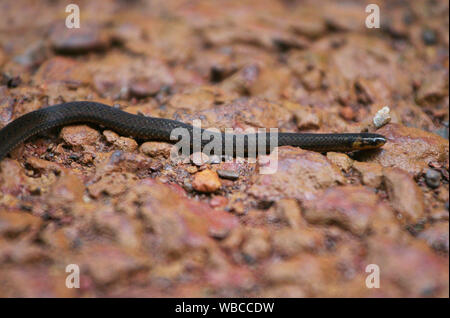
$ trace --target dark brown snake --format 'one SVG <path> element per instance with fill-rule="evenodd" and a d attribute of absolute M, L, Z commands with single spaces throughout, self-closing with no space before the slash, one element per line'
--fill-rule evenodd
<path fill-rule="evenodd" d="M 0 130 L 0 161 L 15 147 L 28 138 L 48 129 L 78 123 L 92 123 L 111 129 L 124 136 L 131 136 L 141 139 L 174 143 L 179 141 L 181 137 L 171 139 L 171 132 L 177 128 L 185 128 L 189 135 L 191 151 L 195 134 L 193 126 L 174 120 L 134 115 L 110 106 L 95 102 L 87 101 L 77 101 L 64 103 L 40 109 L 26 114 L 16 119 Z M 324 134 L 302 133 L 278 133 L 276 145 L 269 145 L 269 141 L 273 136 L 268 133 L 242 134 L 232 134 L 215 132 L 210 134 L 222 141 L 222 154 L 228 154 L 224 145 L 233 146 L 232 154 L 236 155 L 237 146 L 242 146 L 245 156 L 254 144 L 259 145 L 258 141 L 266 137 L 265 150 L 269 151 L 275 146 L 294 146 L 309 150 L 324 152 L 332 151 L 349 152 L 357 150 L 374 149 L 382 146 L 387 140 L 382 135 L 371 133 L 342 133 Z M 201 140 L 201 150 L 211 140 Z M 201 133 L 209 131 L 201 129 Z"/>

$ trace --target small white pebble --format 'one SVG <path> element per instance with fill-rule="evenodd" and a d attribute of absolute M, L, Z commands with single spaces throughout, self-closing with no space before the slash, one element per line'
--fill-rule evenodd
<path fill-rule="evenodd" d="M 210 159 L 209 156 L 201 152 L 196 152 L 192 154 L 190 160 L 191 158 L 192 163 L 193 163 L 197 166 L 201 166 L 204 164 L 208 163 Z"/>
<path fill-rule="evenodd" d="M 213 164 L 217 164 L 221 163 L 221 158 L 217 155 L 211 155 L 209 159 L 209 163 Z"/>
<path fill-rule="evenodd" d="M 390 122 L 391 119 L 390 114 L 390 108 L 387 106 L 385 106 L 377 112 L 373 119 L 373 122 L 376 128 L 379 128 L 385 125 Z"/>
<path fill-rule="evenodd" d="M 84 195 L 83 198 L 82 198 L 85 203 L 89 203 L 93 201 L 91 199 L 88 195 Z"/>

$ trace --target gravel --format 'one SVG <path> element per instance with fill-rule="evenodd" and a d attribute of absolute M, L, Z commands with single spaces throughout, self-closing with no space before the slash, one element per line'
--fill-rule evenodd
<path fill-rule="evenodd" d="M 437 171 L 432 169 L 428 169 L 425 176 L 427 185 L 431 188 L 434 188 L 432 189 L 439 187 L 441 179 L 441 174 Z"/>

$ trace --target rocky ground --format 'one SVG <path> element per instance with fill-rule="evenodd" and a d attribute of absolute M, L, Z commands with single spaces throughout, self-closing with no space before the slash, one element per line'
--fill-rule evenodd
<path fill-rule="evenodd" d="M 64 26 L 66 1 L 33 1 L 17 0 L 0 2 L 0 128 L 24 113 L 60 102 L 78 100 L 93 100 L 109 104 L 131 113 L 175 119 L 189 123 L 200 118 L 204 127 L 232 128 L 273 127 L 292 132 L 347 132 L 374 131 L 372 116 L 386 104 L 391 108 L 391 122 L 376 131 L 389 139 L 381 150 L 349 154 L 333 153 L 321 154 L 290 147 L 280 147 L 277 173 L 264 176 L 258 172 L 264 162 L 218 162 L 212 158 L 193 158 L 191 162 L 175 164 L 169 159 L 169 144 L 135 140 L 98 126 L 76 125 L 50 131 L 26 141 L 0 163 L 0 296 L 48 296 L 89 297 L 93 296 L 284 297 L 449 297 L 449 152 L 448 129 L 449 112 L 448 73 L 449 62 L 448 1 L 376 1 L 381 7 L 381 29 L 368 29 L 364 26 L 366 2 L 237 0 L 233 1 L 76 1 L 81 10 L 81 29 L 71 31 Z M 81 270 L 81 289 L 65 288 L 67 264 L 78 264 Z M 381 288 L 366 288 L 366 265 L 375 264 L 380 267 Z"/>

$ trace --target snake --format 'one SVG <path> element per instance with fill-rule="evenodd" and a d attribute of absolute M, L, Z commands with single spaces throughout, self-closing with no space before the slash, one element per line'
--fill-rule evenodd
<path fill-rule="evenodd" d="M 358 133 L 320 133 L 264 132 L 242 133 L 231 133 L 199 128 L 200 138 L 199 147 L 195 146 L 196 135 L 194 126 L 176 120 L 132 114 L 115 107 L 92 101 L 73 101 L 45 107 L 27 113 L 13 120 L 0 130 L 0 161 L 6 156 L 17 146 L 33 136 L 50 129 L 67 125 L 84 123 L 98 125 L 114 131 L 122 135 L 144 140 L 177 143 L 181 141 L 183 134 L 176 135 L 172 132 L 183 130 L 187 139 L 189 151 L 192 152 L 199 148 L 202 152 L 212 140 L 218 141 L 220 146 L 214 151 L 227 154 L 231 151 L 232 156 L 241 154 L 250 155 L 250 150 L 256 146 L 268 153 L 276 146 L 291 146 L 318 152 L 349 152 L 379 148 L 385 144 L 386 138 L 380 134 L 364 132 Z"/>

